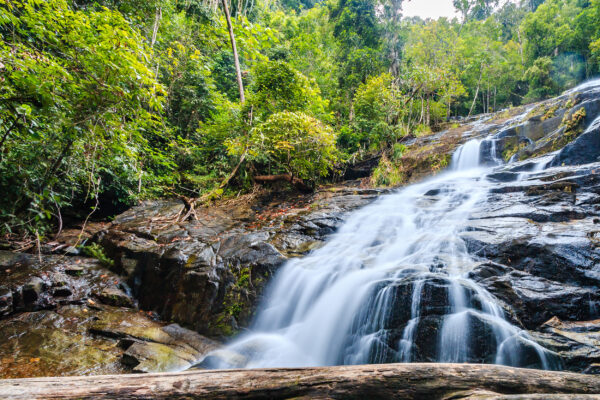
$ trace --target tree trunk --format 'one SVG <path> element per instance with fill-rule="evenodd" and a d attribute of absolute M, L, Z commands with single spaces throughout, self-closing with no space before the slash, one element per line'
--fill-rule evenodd
<path fill-rule="evenodd" d="M 236 76 L 238 85 L 240 100 L 242 104 L 245 102 L 245 99 L 243 83 L 236 43 L 230 15 L 229 10 L 227 3 L 227 0 L 222 0 L 223 7 L 226 18 L 231 43 L 234 59 L 234 63 L 236 72 Z"/>
<path fill-rule="evenodd" d="M 523 369 L 494 365 L 450 364 L 385 364 L 332 367 L 247 370 L 229 370 L 217 371 L 193 370 L 177 373 L 63 377 L 0 380 L 0 398 L 21 399 L 98 399 L 286 399 L 291 398 L 314 399 L 462 399 L 467 398 L 488 399 L 492 398 L 513 399 L 598 399 L 600 391 L 600 378 L 596 376 L 570 373 Z"/>
<path fill-rule="evenodd" d="M 469 111 L 468 116 L 469 118 L 471 115 L 473 110 L 476 103 L 477 97 L 479 93 L 480 85 L 482 77 L 483 67 L 483 65 L 481 65 L 480 68 L 480 76 L 478 80 L 476 91 Z"/>
<path fill-rule="evenodd" d="M 160 21 L 162 18 L 162 7 L 157 7 L 155 15 L 155 19 L 153 27 L 153 31 L 151 41 L 151 46 L 149 47 L 153 48 L 155 44 L 157 39 L 157 35 L 160 23 Z"/>
<path fill-rule="evenodd" d="M 431 124 L 431 105 L 430 101 L 431 97 L 431 94 L 427 94 L 427 113 L 425 119 L 425 125 L 430 126 Z"/>

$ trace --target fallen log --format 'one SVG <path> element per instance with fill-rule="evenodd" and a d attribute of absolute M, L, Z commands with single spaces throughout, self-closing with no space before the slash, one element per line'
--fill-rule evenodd
<path fill-rule="evenodd" d="M 305 192 L 312 192 L 313 188 L 308 185 L 300 178 L 294 177 L 290 174 L 279 174 L 277 175 L 268 175 L 254 176 L 253 179 L 256 182 L 265 183 L 270 182 L 274 182 L 283 181 L 288 182 L 294 186 L 299 190 Z"/>
<path fill-rule="evenodd" d="M 242 370 L 193 370 L 175 373 L 16 379 L 0 380 L 0 399 L 257 399 L 284 399 L 288 398 L 325 399 L 455 399 L 468 398 L 487 399 L 491 398 L 574 399 L 600 398 L 600 378 L 592 375 L 524 369 L 492 365 L 454 364 L 386 364 L 332 367 Z"/>

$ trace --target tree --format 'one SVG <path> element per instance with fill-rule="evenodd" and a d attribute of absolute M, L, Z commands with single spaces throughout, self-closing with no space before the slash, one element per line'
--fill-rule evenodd
<path fill-rule="evenodd" d="M 236 78 L 238 86 L 239 91 L 240 103 L 244 104 L 245 100 L 245 96 L 241 70 L 239 60 L 237 49 L 236 42 L 230 15 L 227 3 L 227 0 L 222 0 L 222 6 L 225 14 L 233 54 L 235 70 L 236 70 Z"/>
<path fill-rule="evenodd" d="M 320 96 L 320 91 L 317 85 L 287 63 L 282 61 L 260 63 L 253 71 L 252 95 L 247 107 L 251 108 L 254 116 L 258 122 L 266 120 L 271 114 L 284 111 L 302 111 L 319 118 L 326 117 L 325 110 L 326 103 Z"/>
<path fill-rule="evenodd" d="M 253 178 L 259 181 L 265 181 L 284 180 L 304 186 L 303 180 L 313 181 L 328 174 L 330 169 L 338 159 L 337 152 L 335 145 L 336 137 L 332 129 L 318 120 L 301 112 L 284 111 L 273 114 L 263 123 L 252 130 L 247 140 L 229 141 L 229 149 L 231 154 L 240 154 L 246 147 L 249 152 L 249 159 L 255 162 L 258 167 L 276 174 L 267 176 L 258 175 Z"/>
<path fill-rule="evenodd" d="M 467 20 L 472 19 L 479 20 L 483 20 L 490 16 L 499 2 L 499 0 L 453 0 L 454 7 L 462 14 L 463 24 L 467 22 Z"/>
<path fill-rule="evenodd" d="M 368 147 L 372 146 L 377 149 L 395 142 L 400 130 L 401 114 L 403 107 L 402 97 L 398 89 L 393 84 L 393 77 L 386 73 L 375 77 L 371 77 L 363 84 L 358 87 L 353 101 L 355 113 L 355 118 L 353 122 L 356 131 L 356 139 L 348 137 L 344 138 L 346 146 L 356 147 L 357 143 Z"/>
<path fill-rule="evenodd" d="M 538 100 L 546 98 L 549 95 L 555 92 L 556 88 L 554 83 L 551 78 L 552 60 L 550 57 L 541 57 L 535 60 L 534 65 L 527 69 L 525 73 L 525 78 L 529 83 L 529 91 L 526 96 L 526 101 L 532 102 Z"/>
<path fill-rule="evenodd" d="M 88 12 L 74 9 L 66 0 L 39 1 L 35 0 L 16 0 L 0 4 L 0 54 L 3 84 L 0 90 L 0 120 L 8 122 L 0 124 L 1 140 L 0 182 L 4 195 L 0 201 L 3 222 L 8 229 L 18 224 L 37 230 L 76 194 L 81 202 L 95 198 L 109 187 L 118 194 L 121 201 L 130 201 L 135 197 L 140 180 L 146 182 L 153 180 L 153 171 L 169 169 L 173 167 L 158 149 L 169 139 L 160 132 L 162 122 L 161 115 L 165 92 L 148 65 L 150 51 L 142 38 L 119 13 L 106 9 Z"/>

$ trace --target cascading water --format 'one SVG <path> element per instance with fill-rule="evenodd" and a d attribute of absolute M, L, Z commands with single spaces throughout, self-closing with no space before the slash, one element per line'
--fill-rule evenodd
<path fill-rule="evenodd" d="M 230 353 L 240 355 L 234 358 L 215 355 L 207 366 L 215 368 L 240 367 L 279 367 L 422 361 L 457 362 L 484 362 L 546 368 L 554 367 L 551 355 L 520 329 L 507 321 L 504 311 L 493 296 L 469 277 L 469 272 L 482 263 L 468 253 L 460 234 L 475 206 L 486 200 L 491 184 L 485 177 L 498 161 L 494 138 L 470 140 L 456 151 L 449 170 L 424 182 L 409 186 L 354 213 L 340 229 L 323 247 L 302 258 L 290 260 L 280 270 L 270 285 L 252 328 L 229 346 Z M 484 147 L 491 153 L 481 157 Z"/>

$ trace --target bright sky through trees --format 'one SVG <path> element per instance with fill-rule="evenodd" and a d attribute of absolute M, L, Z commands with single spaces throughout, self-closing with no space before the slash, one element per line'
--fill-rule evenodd
<path fill-rule="evenodd" d="M 430 18 L 433 19 L 437 19 L 441 17 L 446 17 L 451 18 L 460 16 L 452 4 L 452 0 L 410 0 L 412 1 L 405 2 L 402 7 L 404 16 L 407 17 L 418 16 L 424 19 Z"/>
<path fill-rule="evenodd" d="M 446 17 L 451 20 L 454 17 L 459 17 L 460 15 L 453 5 L 453 0 L 410 0 L 404 2 L 402 6 L 403 16 L 408 17 L 418 16 L 424 19 L 438 19 L 441 17 Z M 499 3 L 503 4 L 510 1 L 516 4 L 516 0 L 506 0 Z"/>

